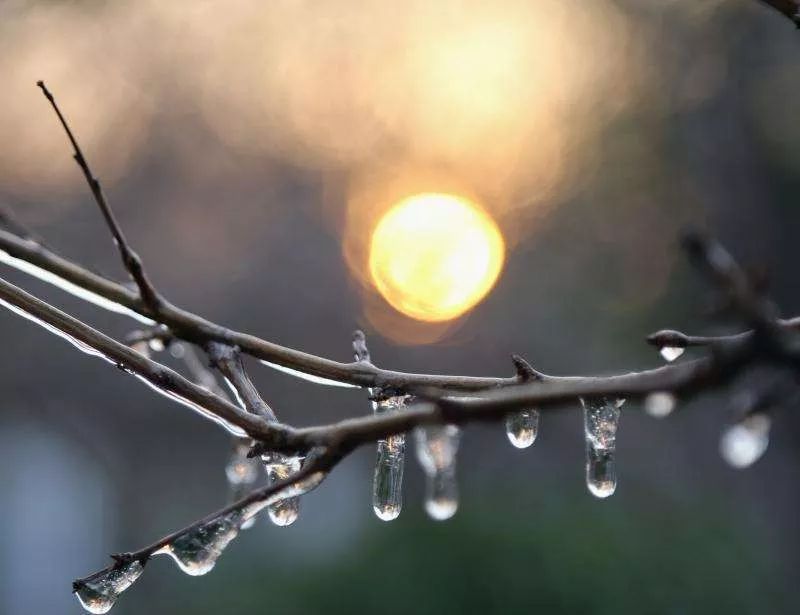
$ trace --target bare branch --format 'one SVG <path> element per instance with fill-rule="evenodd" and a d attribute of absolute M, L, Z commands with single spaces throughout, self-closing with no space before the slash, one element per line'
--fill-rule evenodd
<path fill-rule="evenodd" d="M 42 80 L 36 83 L 53 108 L 74 150 L 74 159 L 81 169 L 93 195 L 99 207 L 121 256 L 124 266 L 138 287 L 140 295 L 149 315 L 158 315 L 161 297 L 149 280 L 144 271 L 140 257 L 130 247 L 106 199 L 98 179 L 94 176 L 84 155 L 64 116 L 51 93 Z"/>

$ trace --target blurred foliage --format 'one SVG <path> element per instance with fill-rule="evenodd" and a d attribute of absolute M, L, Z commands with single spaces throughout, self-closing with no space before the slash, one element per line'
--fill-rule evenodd
<path fill-rule="evenodd" d="M 439 525 L 411 511 L 390 529 L 384 526 L 365 533 L 339 560 L 301 569 L 280 566 L 279 556 L 265 550 L 262 564 L 232 570 L 225 562 L 193 592 L 183 592 L 184 602 L 173 607 L 172 613 L 266 612 L 287 614 L 314 613 L 347 614 L 363 612 L 399 613 L 519 613 L 537 611 L 575 615 L 580 613 L 715 614 L 789 612 L 775 588 L 763 552 L 742 538 L 746 535 L 721 510 L 712 515 L 707 507 L 639 511 L 635 514 L 605 513 L 602 505 L 585 498 L 551 504 L 536 517 L 522 518 L 506 500 L 471 502 L 450 522 Z"/>

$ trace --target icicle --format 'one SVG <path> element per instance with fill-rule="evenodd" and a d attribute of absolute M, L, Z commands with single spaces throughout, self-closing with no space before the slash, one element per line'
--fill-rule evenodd
<path fill-rule="evenodd" d="M 649 394 L 645 399 L 644 405 L 646 413 L 656 418 L 662 418 L 671 414 L 674 409 L 676 402 L 675 396 L 672 393 L 663 391 L 658 391 Z"/>
<path fill-rule="evenodd" d="M 225 469 L 226 476 L 230 487 L 236 487 L 240 485 L 252 485 L 257 479 L 258 473 L 256 461 L 247 457 L 248 447 L 245 443 L 243 446 L 237 445 Z"/>
<path fill-rule="evenodd" d="M 237 510 L 216 518 L 179 536 L 153 554 L 165 554 L 171 556 L 183 572 L 192 576 L 201 576 L 211 571 L 222 552 L 237 535 L 243 519 L 242 515 Z"/>
<path fill-rule="evenodd" d="M 506 435 L 513 446 L 519 449 L 523 449 L 531 446 L 534 442 L 538 434 L 540 415 L 539 411 L 535 409 L 528 409 L 507 416 L 505 425 L 506 429 Z"/>
<path fill-rule="evenodd" d="M 237 441 L 233 452 L 225 469 L 226 476 L 228 481 L 230 493 L 229 500 L 232 503 L 244 497 L 258 478 L 258 464 L 257 460 L 248 458 L 247 455 L 249 448 L 247 441 Z M 252 517 L 242 522 L 240 529 L 249 529 L 253 524 L 256 518 Z"/>
<path fill-rule="evenodd" d="M 662 357 L 668 362 L 673 362 L 678 358 L 684 353 L 685 349 L 684 347 L 670 346 L 662 346 L 659 351 Z"/>
<path fill-rule="evenodd" d="M 455 425 L 438 425 L 427 427 L 420 427 L 415 430 L 417 457 L 427 477 L 425 508 L 430 517 L 437 520 L 446 520 L 454 515 L 458 506 L 458 498 L 457 485 L 455 477 L 455 460 L 461 431 Z"/>
<path fill-rule="evenodd" d="M 586 445 L 586 483 L 591 494 L 599 498 L 606 498 L 614 493 L 617 483 L 615 457 L 616 434 L 620 415 L 620 409 L 625 400 L 602 397 L 603 398 L 580 398 L 584 411 L 584 429 Z"/>
<path fill-rule="evenodd" d="M 262 456 L 265 469 L 271 483 L 283 480 L 300 470 L 303 459 L 297 456 L 290 456 L 277 453 L 270 453 Z M 274 502 L 269 507 L 268 512 L 270 520 L 277 526 L 288 526 L 295 522 L 299 514 L 300 501 L 298 497 L 289 497 Z"/>
<path fill-rule="evenodd" d="M 143 571 L 143 564 L 136 560 L 116 568 L 100 573 L 89 579 L 81 582 L 76 586 L 74 593 L 85 610 L 93 614 L 103 614 L 108 612 L 114 605 L 122 592 L 128 589 L 139 577 Z"/>
<path fill-rule="evenodd" d="M 736 468 L 745 468 L 751 465 L 759 459 L 767 449 L 769 440 L 769 433 L 771 421 L 769 416 L 762 414 L 753 414 L 740 422 L 727 428 L 720 438 L 720 453 L 727 463 Z"/>
<path fill-rule="evenodd" d="M 266 507 L 270 506 L 286 499 L 303 495 L 316 488 L 324 479 L 328 472 L 318 471 L 310 474 L 301 480 L 278 491 L 265 498 L 253 502 L 243 508 L 241 513 L 244 522 L 252 518 Z"/>
<path fill-rule="evenodd" d="M 384 439 L 379 440 L 377 444 L 377 456 L 374 474 L 373 487 L 373 510 L 378 518 L 385 521 L 393 520 L 399 516 L 402 506 L 402 481 L 403 477 L 406 439 L 404 434 L 396 434 Z M 409 396 L 394 396 L 372 404 L 376 415 L 388 412 L 401 411 Z"/>

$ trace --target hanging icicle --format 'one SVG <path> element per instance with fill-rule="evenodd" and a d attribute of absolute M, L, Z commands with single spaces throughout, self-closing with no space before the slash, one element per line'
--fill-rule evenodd
<path fill-rule="evenodd" d="M 398 518 L 402 508 L 402 482 L 404 469 L 406 440 L 405 434 L 395 434 L 377 441 L 377 455 L 374 474 L 373 487 L 373 510 L 377 517 L 385 522 Z M 373 402 L 374 415 L 379 415 L 384 413 L 401 411 L 410 396 L 392 396 Z"/>
<path fill-rule="evenodd" d="M 586 482 L 590 493 L 599 498 L 606 498 L 613 494 L 617 485 L 615 453 L 616 436 L 621 407 L 625 399 L 602 398 L 580 398 L 584 411 L 584 428 L 586 447 Z"/>
<path fill-rule="evenodd" d="M 266 472 L 271 483 L 283 480 L 300 470 L 303 461 L 303 457 L 271 452 L 262 456 Z M 268 506 L 268 514 L 271 521 L 277 526 L 288 526 L 295 522 L 299 514 L 300 501 L 298 497 L 294 496 L 274 502 Z"/>
<path fill-rule="evenodd" d="M 229 487 L 229 502 L 232 503 L 244 497 L 257 481 L 258 477 L 258 461 L 247 456 L 250 449 L 250 440 L 237 439 L 234 444 L 233 451 L 226 467 L 225 471 Z M 240 529 L 249 529 L 254 524 L 255 517 L 243 521 Z"/>
<path fill-rule="evenodd" d="M 460 429 L 454 425 L 437 425 L 426 427 L 418 427 L 415 432 L 417 457 L 427 477 L 425 508 L 430 517 L 437 520 L 446 520 L 454 515 L 458 507 L 458 495 L 455 471 L 455 462 L 460 436 Z"/>
<path fill-rule="evenodd" d="M 143 571 L 143 565 L 137 559 L 128 563 L 96 575 L 77 584 L 74 588 L 74 593 L 84 609 L 93 614 L 104 614 L 111 610 L 122 592 L 128 589 L 139 577 Z"/>

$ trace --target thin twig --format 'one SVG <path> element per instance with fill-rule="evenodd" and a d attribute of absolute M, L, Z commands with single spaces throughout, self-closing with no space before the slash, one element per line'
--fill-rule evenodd
<path fill-rule="evenodd" d="M 57 103 L 42 80 L 36 83 L 53 108 L 74 150 L 73 157 L 81 169 L 93 195 L 99 207 L 121 256 L 124 266 L 138 287 L 140 295 L 149 315 L 154 316 L 158 314 L 162 299 L 146 275 L 140 257 L 131 248 L 122 231 L 105 196 L 99 181 L 94 175 L 79 145 Z"/>

